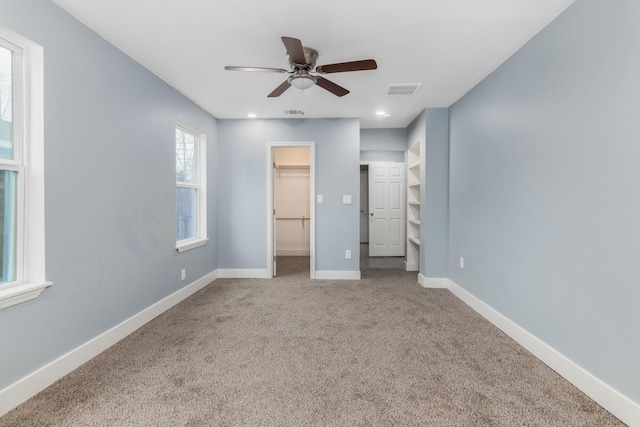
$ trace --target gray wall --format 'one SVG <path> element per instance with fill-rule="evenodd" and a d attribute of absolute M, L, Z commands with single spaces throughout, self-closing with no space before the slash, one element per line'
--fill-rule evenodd
<path fill-rule="evenodd" d="M 640 342 L 638 338 L 640 289 L 637 268 L 640 257 L 640 168 L 637 163 L 640 158 L 640 55 L 640 1 L 580 0 L 573 5 L 479 85 L 451 107 L 450 192 L 450 279 L 618 390 L 640 403 Z M 458 257 L 465 256 L 465 270 L 458 268 Z"/>
<path fill-rule="evenodd" d="M 420 140 L 421 166 L 421 222 L 420 273 L 429 278 L 441 278 L 448 277 L 448 202 L 449 158 L 449 110 L 445 108 L 427 108 L 420 113 L 407 128 L 407 135 L 405 143 L 405 150 Z"/>
<path fill-rule="evenodd" d="M 0 390 L 119 323 L 196 279 L 216 269 L 216 175 L 217 163 L 216 120 L 47 0 L 2 0 L 0 24 L 44 46 L 45 104 L 45 140 L 46 278 L 54 283 L 38 299 L 0 310 Z M 180 119 L 208 135 L 209 235 L 212 239 L 208 245 L 180 254 L 175 251 L 175 119 Z M 187 268 L 187 281 L 180 281 L 180 268 Z"/>
<path fill-rule="evenodd" d="M 316 206 L 316 270 L 335 271 L 359 271 L 359 119 L 293 119 L 288 120 L 219 120 L 219 155 L 221 159 L 218 176 L 221 183 L 219 194 L 220 215 L 219 224 L 219 254 L 218 263 L 221 268 L 248 269 L 267 269 L 267 232 L 266 228 L 267 184 L 267 142 L 316 142 L 316 194 L 324 195 L 324 203 Z M 353 205 L 343 205 L 341 197 L 346 194 L 352 195 Z M 352 260 L 346 260 L 343 255 L 348 248 L 352 251 Z"/>

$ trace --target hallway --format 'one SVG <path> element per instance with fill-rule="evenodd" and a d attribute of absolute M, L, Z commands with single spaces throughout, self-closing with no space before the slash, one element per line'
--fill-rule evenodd
<path fill-rule="evenodd" d="M 369 250 L 368 247 L 368 243 L 360 243 L 360 271 L 370 269 L 400 269 L 404 270 L 404 257 L 368 257 Z"/>

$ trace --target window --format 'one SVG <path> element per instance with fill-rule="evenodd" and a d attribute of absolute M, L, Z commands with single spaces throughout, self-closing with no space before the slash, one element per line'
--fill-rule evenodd
<path fill-rule="evenodd" d="M 205 144 L 206 136 L 190 129 L 180 123 L 175 129 L 176 149 L 176 195 L 177 217 L 176 228 L 177 244 L 176 249 L 180 252 L 206 244 L 207 239 L 206 230 L 206 151 Z"/>
<path fill-rule="evenodd" d="M 44 251 L 43 108 L 42 48 L 10 31 L 0 27 L 0 309 L 35 298 L 51 283 L 44 282 Z"/>

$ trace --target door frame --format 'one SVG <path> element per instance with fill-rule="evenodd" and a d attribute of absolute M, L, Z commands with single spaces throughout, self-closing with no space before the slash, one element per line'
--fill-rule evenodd
<path fill-rule="evenodd" d="M 368 162 L 364 165 L 361 161 L 360 168 L 360 234 L 359 236 L 360 240 L 360 244 L 369 244 L 369 191 Z M 362 178 L 363 174 L 366 174 L 366 181 L 363 189 L 362 183 Z M 363 229 L 366 230 L 366 241 L 362 242 L 363 233 Z M 364 207 L 363 205 L 363 197 L 366 196 L 366 202 Z M 366 171 L 361 170 L 363 166 L 366 166 Z"/>
<path fill-rule="evenodd" d="M 309 159 L 310 163 L 309 178 L 309 205 L 310 219 L 309 223 L 310 231 L 310 278 L 314 280 L 316 275 L 315 266 L 315 221 L 316 217 L 315 204 L 315 142 L 267 142 L 267 209 L 266 213 L 267 221 L 267 278 L 273 278 L 274 244 L 273 208 L 274 186 L 274 177 L 273 165 L 274 161 L 273 150 L 274 147 L 309 147 Z"/>

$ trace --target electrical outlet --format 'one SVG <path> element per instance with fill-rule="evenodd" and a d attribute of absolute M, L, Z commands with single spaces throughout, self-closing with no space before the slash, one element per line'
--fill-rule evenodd
<path fill-rule="evenodd" d="M 464 269 L 464 257 L 460 257 L 459 262 L 460 268 L 463 269 Z"/>
<path fill-rule="evenodd" d="M 346 250 L 345 253 L 345 258 L 347 259 L 351 259 L 351 250 Z"/>
<path fill-rule="evenodd" d="M 184 267 L 181 271 L 181 280 L 185 280 L 186 278 L 186 270 Z"/>

